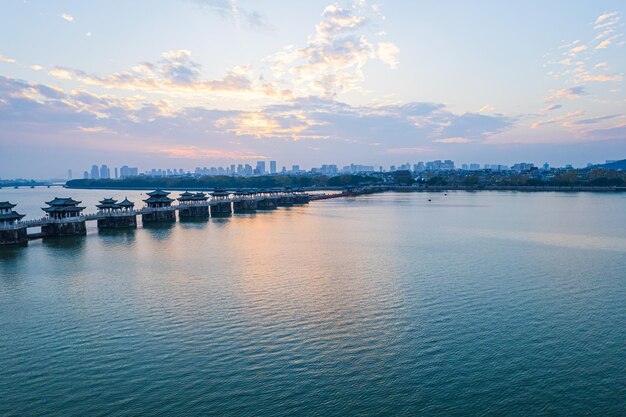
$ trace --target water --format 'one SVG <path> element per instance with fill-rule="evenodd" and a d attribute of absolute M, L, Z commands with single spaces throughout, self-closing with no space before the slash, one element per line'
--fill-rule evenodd
<path fill-rule="evenodd" d="M 225 415 L 229 416 L 346 415 L 626 415 L 626 194 L 453 192 L 444 194 L 388 194 L 314 202 L 308 206 L 199 222 L 104 233 L 90 227 L 86 237 L 31 241 L 27 248 L 0 249 L 0 415 Z M 0 198 L 19 203 L 18 210 L 39 218 L 41 203 L 60 193 L 85 201 L 90 211 L 96 200 L 109 195 L 139 201 L 139 192 L 36 189 L 2 190 Z"/>

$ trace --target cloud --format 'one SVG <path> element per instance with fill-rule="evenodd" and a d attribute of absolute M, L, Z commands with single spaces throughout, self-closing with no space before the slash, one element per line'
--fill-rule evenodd
<path fill-rule="evenodd" d="M 617 15 L 618 13 L 614 11 L 612 12 L 606 12 L 599 16 L 598 17 L 595 21 L 594 23 L 597 25 L 600 24 L 606 20 Z"/>
<path fill-rule="evenodd" d="M 161 59 L 156 62 L 145 62 L 137 64 L 128 70 L 105 75 L 90 74 L 84 71 L 62 67 L 55 67 L 49 71 L 50 75 L 65 80 L 73 79 L 91 86 L 98 86 L 109 89 L 157 92 L 165 94 L 173 92 L 185 92 L 244 93 L 255 94 L 259 96 L 288 97 L 291 92 L 277 89 L 270 84 L 255 78 L 251 67 L 243 66 L 234 68 L 226 74 L 223 78 L 215 80 L 207 80 L 202 78 L 201 65 L 191 59 L 191 51 L 185 50 L 170 50 L 162 53 Z"/>
<path fill-rule="evenodd" d="M 445 138 L 433 140 L 433 142 L 448 144 L 465 144 L 471 142 L 468 139 L 460 137 L 451 137 L 449 138 Z"/>
<path fill-rule="evenodd" d="M 394 44 L 389 42 L 379 42 L 378 45 L 378 57 L 383 63 L 387 64 L 390 68 L 395 69 L 398 67 L 398 55 L 400 51 L 398 47 Z"/>
<path fill-rule="evenodd" d="M 72 71 L 66 69 L 60 68 L 54 68 L 49 71 L 49 74 L 56 78 L 62 79 L 64 80 L 68 80 L 72 79 L 73 73 L 72 75 Z"/>
<path fill-rule="evenodd" d="M 344 8 L 334 4 L 324 9 L 321 22 L 316 25 L 314 34 L 309 37 L 306 46 L 299 48 L 288 46 L 264 59 L 278 85 L 285 85 L 298 96 L 315 96 L 334 97 L 344 92 L 356 90 L 364 78 L 363 67 L 371 60 L 379 60 L 392 68 L 396 68 L 398 64 L 397 56 L 400 48 L 390 42 L 371 43 L 368 37 L 369 23 L 375 16 L 368 17 L 360 12 L 357 7 Z"/>
<path fill-rule="evenodd" d="M 610 120 L 620 117 L 620 115 L 618 114 L 614 114 L 610 115 L 600 116 L 598 117 L 579 120 L 577 120 L 569 123 L 576 125 L 583 125 L 596 124 L 603 121 Z"/>
<path fill-rule="evenodd" d="M 40 65 L 36 64 L 34 66 L 33 64 L 30 68 L 36 71 L 40 71 L 46 68 Z"/>
<path fill-rule="evenodd" d="M 583 115 L 585 113 L 581 110 L 577 110 L 577 111 L 558 116 L 553 117 L 545 120 L 541 120 L 533 123 L 532 122 L 531 129 L 536 129 L 542 126 L 546 125 L 553 124 L 574 119 Z"/>
<path fill-rule="evenodd" d="M 552 104 L 548 105 L 543 109 L 542 108 L 541 112 L 544 112 L 556 110 L 562 108 L 563 106 L 559 104 Z"/>
<path fill-rule="evenodd" d="M 253 10 L 249 10 L 240 6 L 237 0 L 192 0 L 196 3 L 216 13 L 225 18 L 231 19 L 238 25 L 243 24 L 253 29 L 273 29 L 267 21 L 265 17 L 260 12 Z"/>
<path fill-rule="evenodd" d="M 615 45 L 619 47 L 625 43 L 619 40 L 624 34 L 620 32 L 621 26 L 619 13 L 614 11 L 604 13 L 595 19 L 594 26 L 595 35 L 587 41 L 575 40 L 558 48 L 567 50 L 561 53 L 561 58 L 547 64 L 551 65 L 558 65 L 557 69 L 553 69 L 548 73 L 555 78 L 563 80 L 567 84 L 578 84 L 582 83 L 622 81 L 623 76 L 619 74 L 608 74 L 603 72 L 610 68 L 607 62 L 598 63 L 600 52 Z"/>
<path fill-rule="evenodd" d="M 68 22 L 72 23 L 74 21 L 74 17 L 71 15 L 67 13 L 63 13 L 61 16 L 62 19 Z"/>
<path fill-rule="evenodd" d="M 555 90 L 554 89 L 551 95 L 545 98 L 545 101 L 549 102 L 561 99 L 574 100 L 579 98 L 587 94 L 584 86 L 576 86 L 574 87 L 567 88 Z"/>
<path fill-rule="evenodd" d="M 165 101 L 150 101 L 144 98 L 97 95 L 81 90 L 65 91 L 57 87 L 0 77 L 0 143 L 17 140 L 30 143 L 36 148 L 46 143 L 64 143 L 71 140 L 73 148 L 124 149 L 139 155 L 146 151 L 166 157 L 189 159 L 239 159 L 300 153 L 308 158 L 311 146 L 332 154 L 374 159 L 392 154 L 427 152 L 440 146 L 448 146 L 455 137 L 480 142 L 493 133 L 508 130 L 514 121 L 500 115 L 456 114 L 439 103 L 409 103 L 401 105 L 371 106 L 354 106 L 331 99 L 315 97 L 295 99 L 285 104 L 269 105 L 254 111 L 208 109 L 200 107 L 175 108 Z M 87 141 L 91 135 L 106 135 L 107 141 Z"/>
<path fill-rule="evenodd" d="M 605 82 L 620 81 L 624 78 L 621 74 L 609 75 L 599 74 L 595 75 L 591 75 L 587 73 L 581 75 L 580 78 L 585 81 L 590 82 Z"/>
<path fill-rule="evenodd" d="M 595 20 L 594 25 L 594 29 L 596 30 L 614 26 L 618 24 L 620 19 L 618 12 L 614 11 L 612 12 L 608 12 L 601 15 Z"/>
<path fill-rule="evenodd" d="M 588 49 L 589 47 L 586 45 L 579 45 L 577 46 L 572 48 L 568 51 L 568 55 L 572 57 L 574 57 L 579 53 Z"/>
<path fill-rule="evenodd" d="M 15 61 L 14 59 L 4 56 L 0 54 L 0 62 L 10 63 L 14 63 Z"/>
<path fill-rule="evenodd" d="M 165 154 L 168 158 L 191 159 L 201 160 L 212 159 L 242 160 L 249 159 L 267 159 L 268 157 L 264 155 L 260 155 L 248 154 L 235 151 L 227 151 L 216 149 L 210 149 L 193 146 L 187 146 L 189 147 L 156 148 L 156 152 Z"/>
<path fill-rule="evenodd" d="M 395 155 L 405 155 L 426 154 L 431 153 L 435 150 L 433 148 L 425 147 L 406 147 L 404 148 L 390 148 L 386 150 L 387 153 Z"/>

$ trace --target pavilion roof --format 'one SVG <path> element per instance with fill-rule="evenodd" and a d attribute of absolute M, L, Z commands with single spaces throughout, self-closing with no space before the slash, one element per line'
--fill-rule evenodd
<path fill-rule="evenodd" d="M 105 198 L 102 200 L 100 200 L 100 203 L 103 204 L 116 204 L 117 202 L 117 200 L 112 198 Z"/>
<path fill-rule="evenodd" d="M 182 193 L 181 193 L 178 199 L 180 201 L 192 201 L 196 200 L 195 195 L 195 194 L 186 191 Z"/>
<path fill-rule="evenodd" d="M 156 190 L 148 193 L 146 194 L 152 197 L 166 197 L 171 193 L 161 190 L 162 189 L 158 189 Z"/>
<path fill-rule="evenodd" d="M 115 202 L 118 200 L 106 199 L 102 201 L 108 201 L 105 203 L 96 205 L 97 208 L 102 209 L 121 209 L 122 207 L 118 204 Z M 109 202 L 112 201 L 114 202 Z"/>
<path fill-rule="evenodd" d="M 45 212 L 50 213 L 61 213 L 65 212 L 69 213 L 74 212 L 79 212 L 85 209 L 87 207 L 84 207 L 72 205 L 73 206 L 54 206 L 42 208 Z"/>
<path fill-rule="evenodd" d="M 213 196 L 227 196 L 231 193 L 222 188 L 215 188 L 213 192 L 210 194 Z"/>
<path fill-rule="evenodd" d="M 60 198 L 56 197 L 52 200 L 48 202 L 45 203 L 49 205 L 50 206 L 76 206 L 82 202 L 80 201 L 76 201 L 69 197 L 65 198 Z"/>
<path fill-rule="evenodd" d="M 21 220 L 25 215 L 20 214 L 14 211 L 9 212 L 11 213 L 0 213 L 0 221 L 6 221 Z"/>
<path fill-rule="evenodd" d="M 15 207 L 16 205 L 17 204 L 13 204 L 7 201 L 2 201 L 4 202 L 0 202 L 0 209 L 11 209 Z"/>
<path fill-rule="evenodd" d="M 134 203 L 128 200 L 126 196 L 125 199 L 119 203 L 118 202 L 119 206 L 124 207 L 134 207 Z"/>
<path fill-rule="evenodd" d="M 144 202 L 149 203 L 170 203 L 174 201 L 173 199 L 166 196 L 151 196 L 147 199 L 143 200 Z"/>

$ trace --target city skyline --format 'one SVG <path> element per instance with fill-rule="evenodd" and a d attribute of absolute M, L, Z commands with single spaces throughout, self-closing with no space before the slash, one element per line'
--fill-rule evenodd
<path fill-rule="evenodd" d="M 552 169 L 566 169 L 588 168 L 597 165 L 590 162 L 584 167 L 574 167 L 571 163 L 563 166 L 553 166 L 546 162 L 540 165 L 530 162 L 519 162 L 510 166 L 503 164 L 456 163 L 452 160 L 440 160 L 408 162 L 390 166 L 354 164 L 343 166 L 335 164 L 324 164 L 320 166 L 307 168 L 298 164 L 283 166 L 278 170 L 277 161 L 257 161 L 255 165 L 247 164 L 232 164 L 225 166 L 196 167 L 192 170 L 186 170 L 182 168 L 155 168 L 141 169 L 124 165 L 120 167 L 111 167 L 106 164 L 93 164 L 90 170 L 83 171 L 82 179 L 124 179 L 143 176 L 148 177 L 185 177 L 222 176 L 245 177 L 275 175 L 322 175 L 333 176 L 347 174 L 390 173 L 396 171 L 409 171 L 413 173 L 451 171 L 480 171 L 484 170 L 522 172 L 535 168 L 545 171 Z M 68 169 L 68 179 L 72 180 L 72 169 Z M 616 162 L 616 160 L 605 160 L 605 164 Z M 265 170 L 266 162 L 269 162 L 270 170 Z"/>
<path fill-rule="evenodd" d="M 423 160 L 451 159 L 471 163 L 512 165 L 521 161 L 580 166 L 626 157 L 626 100 L 623 89 L 624 53 L 623 4 L 615 0 L 584 4 L 531 2 L 503 5 L 481 2 L 450 7 L 449 3 L 308 2 L 304 4 L 250 1 L 179 0 L 164 3 L 155 9 L 147 0 L 121 6 L 87 2 L 35 2 L 3 4 L 0 19 L 0 177 L 63 178 L 70 168 L 78 176 L 84 161 L 108 161 L 109 166 L 175 166 L 189 171 L 198 166 L 256 163 L 256 159 L 286 161 L 282 165 L 318 166 L 331 161 L 341 167 L 353 162 L 376 166 Z M 190 30 L 180 31 L 181 20 Z"/>

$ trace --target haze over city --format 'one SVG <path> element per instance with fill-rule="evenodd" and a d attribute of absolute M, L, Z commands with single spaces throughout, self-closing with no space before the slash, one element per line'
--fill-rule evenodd
<path fill-rule="evenodd" d="M 513 3 L 326 1 L 292 2 L 264 1 L 182 0 L 158 2 L 140 1 L 115 3 L 58 1 L 4 2 L 0 19 L 0 178 L 65 178 L 68 168 L 79 174 L 93 162 L 116 166 L 177 167 L 192 171 L 199 166 L 223 166 L 267 160 L 308 168 L 330 163 L 342 166 L 353 163 L 377 166 L 436 159 L 511 165 L 520 161 L 580 166 L 626 156 L 626 103 L 622 79 L 626 66 L 624 50 L 623 2 L 534 1 Z"/>

